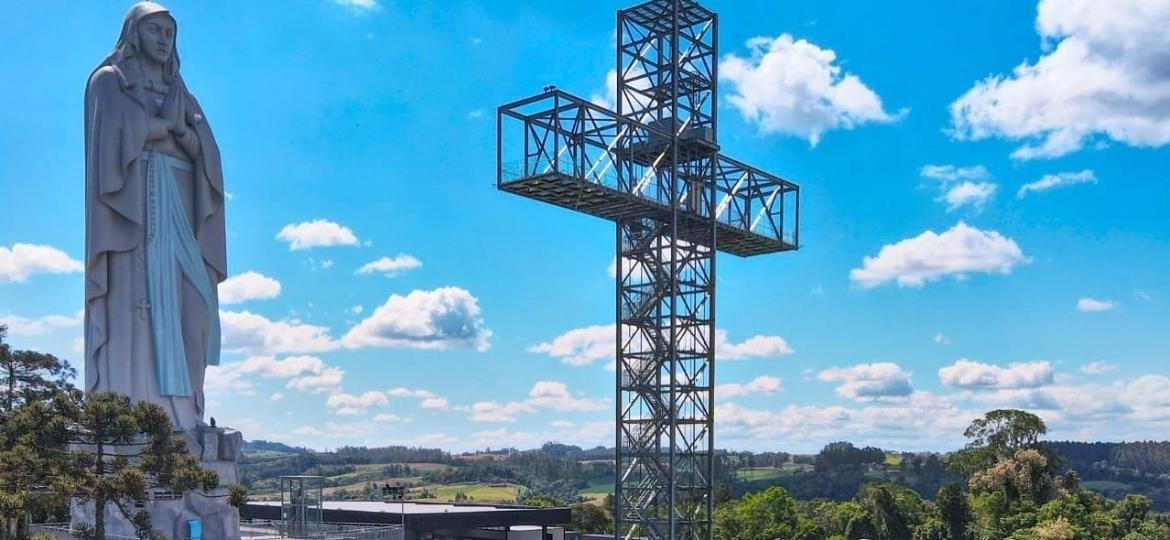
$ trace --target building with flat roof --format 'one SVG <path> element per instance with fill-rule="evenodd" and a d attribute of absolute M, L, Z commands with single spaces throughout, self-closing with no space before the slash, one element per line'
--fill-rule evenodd
<path fill-rule="evenodd" d="M 497 540 L 564 540 L 564 526 L 571 522 L 571 511 L 568 507 L 554 508 L 541 508 L 520 506 L 386 501 L 322 501 L 321 522 L 326 523 L 358 523 L 376 525 L 403 525 L 403 540 L 442 539 Z M 241 519 L 278 522 L 282 519 L 280 501 L 248 502 L 241 510 Z"/>

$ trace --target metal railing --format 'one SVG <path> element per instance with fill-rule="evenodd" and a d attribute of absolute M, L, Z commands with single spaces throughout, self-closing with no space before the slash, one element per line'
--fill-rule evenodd
<path fill-rule="evenodd" d="M 499 107 L 499 126 L 498 184 L 502 186 L 531 178 L 557 174 L 667 208 L 678 208 L 703 218 L 713 218 L 721 225 L 739 234 L 778 240 L 792 247 L 799 246 L 799 187 L 794 183 L 719 153 L 715 144 L 700 137 L 687 139 L 686 121 L 645 124 L 619 115 L 591 102 L 559 90 L 550 90 L 544 94 Z M 670 140 L 675 135 L 679 136 L 681 158 L 674 175 L 683 181 L 672 181 Z M 687 177 L 703 181 L 703 185 L 691 185 Z M 679 132 L 673 135 L 669 130 L 676 124 Z"/>

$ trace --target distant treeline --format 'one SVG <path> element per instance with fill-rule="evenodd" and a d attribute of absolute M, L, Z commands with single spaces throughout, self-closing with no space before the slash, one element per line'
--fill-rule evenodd
<path fill-rule="evenodd" d="M 1064 458 L 1067 466 L 1078 470 L 1103 463 L 1113 467 L 1136 470 L 1157 475 L 1170 474 L 1170 442 L 1156 442 L 1152 441 L 1116 443 L 1108 442 L 1063 442 L 1048 442 L 1047 445 Z"/>

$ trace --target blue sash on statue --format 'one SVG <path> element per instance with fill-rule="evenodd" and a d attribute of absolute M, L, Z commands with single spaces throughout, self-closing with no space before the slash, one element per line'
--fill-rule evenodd
<path fill-rule="evenodd" d="M 173 169 L 194 171 L 192 164 L 158 152 L 148 151 L 142 155 L 147 167 L 147 234 L 146 249 L 147 287 L 152 337 L 160 394 L 166 396 L 191 396 L 192 392 L 184 344 L 180 300 L 181 276 L 192 285 L 204 302 L 209 312 L 210 327 L 207 336 L 205 365 L 219 365 L 220 327 L 217 298 L 174 177 Z"/>

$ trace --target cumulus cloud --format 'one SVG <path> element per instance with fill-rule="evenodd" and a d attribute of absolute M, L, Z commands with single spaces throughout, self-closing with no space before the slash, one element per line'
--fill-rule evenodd
<path fill-rule="evenodd" d="M 960 167 L 952 165 L 926 165 L 921 168 L 919 176 L 937 181 L 940 189 L 940 194 L 936 200 L 947 204 L 948 211 L 954 211 L 966 206 L 981 210 L 994 196 L 998 190 L 998 185 L 993 182 L 990 174 L 986 168 L 980 165 L 976 166 Z"/>
<path fill-rule="evenodd" d="M 447 410 L 449 407 L 449 403 L 445 398 L 437 397 L 430 397 L 422 400 L 419 406 L 424 409 Z"/>
<path fill-rule="evenodd" d="M 272 356 L 253 356 L 239 362 L 228 363 L 218 366 L 208 366 L 205 386 L 210 390 L 224 391 L 252 388 L 251 381 L 246 377 L 252 375 L 268 379 L 287 379 L 286 388 L 313 393 L 339 393 L 344 371 L 339 368 L 329 366 L 317 356 L 290 356 L 283 359 L 278 359 Z M 283 399 L 283 394 L 277 393 L 272 396 L 273 401 Z"/>
<path fill-rule="evenodd" d="M 421 389 L 413 389 L 401 387 L 397 387 L 387 391 L 387 394 L 393 397 L 404 397 L 402 398 L 410 397 L 426 399 L 435 397 L 435 394 L 427 390 Z"/>
<path fill-rule="evenodd" d="M 291 251 L 304 250 L 316 247 L 341 246 L 350 246 L 358 244 L 358 240 L 352 230 L 340 224 L 324 219 L 315 220 L 286 225 L 277 235 L 277 239 L 288 243 Z"/>
<path fill-rule="evenodd" d="M 356 395 L 345 393 L 336 393 L 329 396 L 326 401 L 326 406 L 331 409 L 335 414 L 344 415 L 354 415 L 363 413 L 369 409 L 378 406 L 385 406 L 389 404 L 388 399 L 385 394 L 374 391 L 368 391 L 360 395 Z"/>
<path fill-rule="evenodd" d="M 820 372 L 816 377 L 823 381 L 839 383 L 835 391 L 839 396 L 860 401 L 868 401 L 886 398 L 901 398 L 910 395 L 913 391 L 909 374 L 901 369 L 897 364 L 889 362 L 870 363 L 841 368 L 835 367 Z"/>
<path fill-rule="evenodd" d="M 1083 373 L 1093 375 L 1099 375 L 1118 370 L 1118 366 L 1106 362 L 1098 361 L 1093 361 L 1081 367 L 1080 370 Z"/>
<path fill-rule="evenodd" d="M 758 358 L 777 357 L 792 354 L 793 350 L 783 338 L 776 336 L 755 335 L 740 343 L 731 342 L 727 337 L 727 331 L 719 329 L 716 333 L 716 357 L 721 360 L 738 360 L 752 358 Z"/>
<path fill-rule="evenodd" d="M 528 352 L 548 355 L 559 359 L 566 364 L 576 366 L 590 365 L 596 361 L 605 359 L 614 360 L 616 356 L 616 324 L 592 326 L 570 330 L 549 342 L 545 342 L 529 347 Z M 794 351 L 783 338 L 776 336 L 756 335 L 742 342 L 736 343 L 729 340 L 727 330 L 717 329 L 715 333 L 715 350 L 717 358 L 723 360 L 738 360 L 752 358 L 778 357 L 790 354 Z"/>
<path fill-rule="evenodd" d="M 421 267 L 422 263 L 416 258 L 407 254 L 400 254 L 392 258 L 384 256 L 374 261 L 365 264 L 357 270 L 357 274 L 369 274 L 378 273 L 388 277 L 394 277 L 405 271 Z"/>
<path fill-rule="evenodd" d="M 281 283 L 277 280 L 254 271 L 248 271 L 241 274 L 228 278 L 218 286 L 220 304 L 236 304 L 251 300 L 271 299 L 278 297 L 282 289 Z"/>
<path fill-rule="evenodd" d="M 0 325 L 6 326 L 10 335 L 15 336 L 38 336 L 48 334 L 58 329 L 78 327 L 83 323 L 84 311 L 80 310 L 72 315 L 49 315 L 36 318 L 28 318 L 15 315 L 0 315 Z"/>
<path fill-rule="evenodd" d="M 406 296 L 392 295 L 368 317 L 349 330 L 342 340 L 347 347 L 404 347 L 426 349 L 470 348 L 482 351 L 488 350 L 491 333 L 480 317 L 480 310 L 477 299 L 464 289 L 453 287 L 443 287 L 431 291 L 415 290 Z"/>
<path fill-rule="evenodd" d="M 952 276 L 961 279 L 972 272 L 1007 274 L 1017 265 L 1028 261 L 1017 243 L 995 231 L 983 231 L 960 222 L 941 234 L 928 230 L 916 237 L 883 246 L 877 256 L 864 258 L 863 267 L 851 270 L 851 281 L 868 289 L 892 281 L 903 287 L 919 287 L 929 282 Z"/>
<path fill-rule="evenodd" d="M 1048 361 L 1025 363 L 1014 363 L 1005 368 L 996 365 L 982 363 L 965 359 L 959 359 L 954 364 L 939 369 L 939 376 L 942 383 L 949 387 L 967 389 L 1014 389 L 1035 388 L 1054 384 L 1054 370 Z"/>
<path fill-rule="evenodd" d="M 884 110 L 880 98 L 855 75 L 843 72 L 834 51 L 822 48 L 803 39 L 797 40 L 787 33 L 776 37 L 755 37 L 746 42 L 751 56 L 744 58 L 729 53 L 720 63 L 719 78 L 732 86 L 727 100 L 741 112 L 745 119 L 756 124 L 764 133 L 782 133 L 805 138 L 815 147 L 825 132 L 836 129 L 850 129 L 871 122 L 885 123 L 896 120 L 899 115 L 891 115 Z"/>
<path fill-rule="evenodd" d="M 765 375 L 757 377 L 748 383 L 729 383 L 717 385 L 715 390 L 716 394 L 719 399 L 727 399 L 759 393 L 774 393 L 780 391 L 783 382 L 779 378 Z"/>
<path fill-rule="evenodd" d="M 527 399 L 503 403 L 496 401 L 485 401 L 474 403 L 469 409 L 471 413 L 471 420 L 477 422 L 514 422 L 519 413 L 532 413 L 544 410 L 563 412 L 583 412 L 603 410 L 606 406 L 607 401 L 599 399 L 583 398 L 573 396 L 564 383 L 552 381 L 539 381 L 532 386 Z"/>
<path fill-rule="evenodd" d="M 0 246 L 0 284 L 13 282 L 18 283 L 24 282 L 31 276 L 44 273 L 63 274 L 82 272 L 85 268 L 81 262 L 72 258 L 62 250 L 51 246 L 20 243 L 15 243 L 10 247 Z"/>
<path fill-rule="evenodd" d="M 557 337 L 550 342 L 541 343 L 528 348 L 529 352 L 548 355 L 558 358 L 565 364 L 577 366 L 589 365 L 599 359 L 610 359 L 615 358 L 616 327 L 613 323 L 608 325 L 597 325 L 571 330 Z"/>
<path fill-rule="evenodd" d="M 1078 300 L 1077 306 L 1076 307 L 1078 311 L 1085 312 L 1100 312 L 1113 310 L 1117 307 L 1116 303 L 1110 300 L 1100 300 L 1086 297 Z"/>
<path fill-rule="evenodd" d="M 1069 186 L 1086 183 L 1096 183 L 1097 179 L 1093 171 L 1087 169 L 1077 172 L 1065 172 L 1045 175 L 1039 180 L 1023 185 L 1017 192 L 1017 198 L 1025 198 L 1029 193 L 1038 193 L 1056 188 Z"/>
<path fill-rule="evenodd" d="M 361 13 L 374 11 L 380 8 L 379 0 L 330 0 L 335 4 L 352 10 L 357 13 Z"/>
<path fill-rule="evenodd" d="M 1096 137 L 1138 147 L 1160 147 L 1170 142 L 1170 72 L 1164 68 L 1170 61 L 1170 4 L 1156 0 L 1122 0 L 1103 2 L 1092 0 L 1040 0 L 1036 25 L 1043 42 L 1044 53 L 1033 63 L 1023 62 L 1008 75 L 992 75 L 977 83 L 949 107 L 956 137 L 973 140 L 1000 137 L 1021 143 L 1011 156 L 1018 159 L 1051 158 L 1077 151 Z"/>
<path fill-rule="evenodd" d="M 286 386 L 291 389 L 312 393 L 324 393 L 331 394 L 339 392 L 344 374 L 342 369 L 334 367 L 327 367 L 317 373 L 312 373 L 298 376 L 290 380 Z"/>
<path fill-rule="evenodd" d="M 336 349 L 340 345 L 330 336 L 329 328 L 304 323 L 298 320 L 274 321 L 248 311 L 235 312 L 229 311 L 221 311 L 222 335 L 222 346 L 224 350 L 254 355 L 268 355 L 286 353 L 322 352 Z"/>

